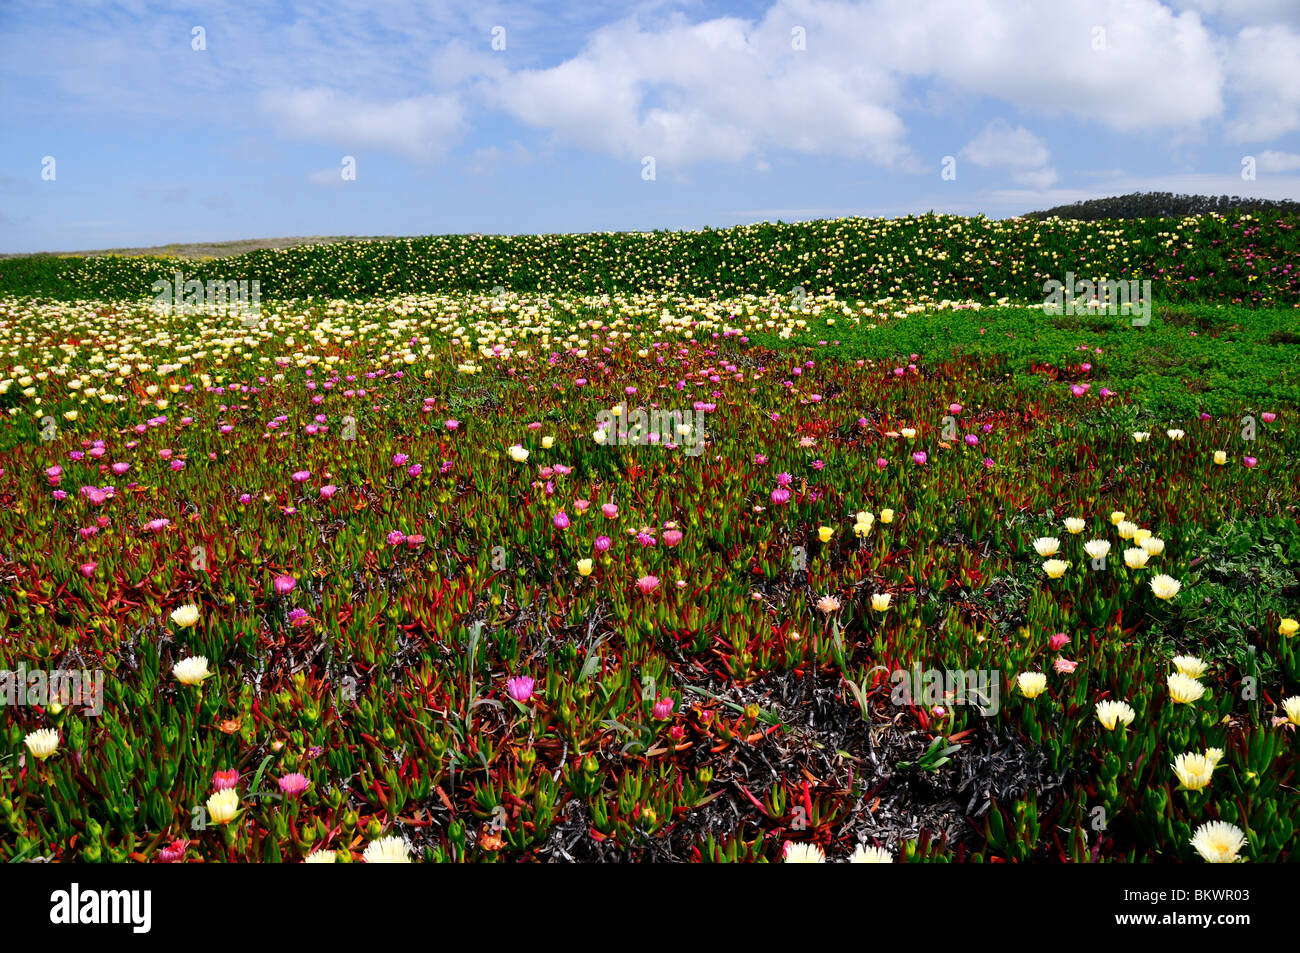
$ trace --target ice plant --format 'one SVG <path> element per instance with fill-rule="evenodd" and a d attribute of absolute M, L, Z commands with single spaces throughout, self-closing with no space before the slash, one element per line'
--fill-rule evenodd
<path fill-rule="evenodd" d="M 1277 632 L 1281 635 L 1288 638 L 1296 635 L 1300 630 L 1300 621 L 1292 618 L 1281 618 Z"/>
<path fill-rule="evenodd" d="M 826 863 L 825 852 L 818 846 L 814 844 L 787 842 L 783 845 L 783 863 Z"/>
<path fill-rule="evenodd" d="M 1135 711 L 1127 702 L 1115 700 L 1106 700 L 1096 704 L 1096 715 L 1102 726 L 1108 730 L 1114 730 L 1118 726 L 1128 727 L 1135 718 Z"/>
<path fill-rule="evenodd" d="M 1028 698 L 1034 698 L 1041 694 L 1046 689 L 1047 679 L 1045 674 L 1038 672 L 1022 672 L 1017 677 L 1017 686 L 1022 695 Z"/>
<path fill-rule="evenodd" d="M 1203 824 L 1196 829 L 1191 840 L 1191 845 L 1204 860 L 1211 863 L 1233 863 L 1237 861 L 1241 850 L 1247 843 L 1246 835 L 1241 829 L 1230 823 L 1222 821 L 1211 821 Z"/>
<path fill-rule="evenodd" d="M 894 859 L 891 853 L 886 849 L 872 845 L 859 844 L 850 856 L 849 863 L 863 863 L 884 864 L 893 863 Z"/>
<path fill-rule="evenodd" d="M 1178 672 L 1191 678 L 1200 679 L 1208 669 L 1208 664 L 1198 657 L 1186 655 L 1179 655 L 1172 658 L 1171 662 Z"/>
<path fill-rule="evenodd" d="M 1063 524 L 1068 532 L 1074 535 L 1082 533 L 1086 526 L 1086 521 L 1082 519 L 1074 517 L 1064 519 Z"/>
<path fill-rule="evenodd" d="M 382 863 L 390 863 L 405 864 L 412 863 L 406 843 L 399 837 L 395 835 L 388 835 L 372 841 L 368 844 L 363 854 L 363 861 L 369 864 Z"/>
<path fill-rule="evenodd" d="M 31 755 L 39 761 L 43 761 L 51 756 L 56 752 L 59 742 L 59 735 L 56 729 L 44 728 L 25 734 L 24 742 Z"/>
<path fill-rule="evenodd" d="M 278 785 L 281 793 L 288 797 L 293 797 L 299 795 L 305 791 L 310 783 L 306 777 L 300 773 L 294 772 L 282 776 L 278 780 Z"/>
<path fill-rule="evenodd" d="M 871 596 L 871 608 L 877 612 L 884 612 L 889 609 L 892 601 L 892 594 L 888 593 L 876 593 Z"/>
<path fill-rule="evenodd" d="M 516 676 L 507 680 L 507 695 L 516 702 L 524 703 L 530 700 L 533 694 L 535 682 L 533 678 L 528 676 Z"/>
<path fill-rule="evenodd" d="M 206 800 L 206 807 L 209 821 L 214 824 L 221 825 L 227 824 L 235 818 L 239 810 L 240 802 L 237 791 L 232 787 L 215 792 Z"/>
<path fill-rule="evenodd" d="M 639 591 L 644 595 L 648 595 L 656 590 L 660 583 L 659 577 L 652 575 L 645 575 L 637 579 L 636 584 Z"/>
<path fill-rule="evenodd" d="M 1167 683 L 1171 699 L 1176 703 L 1183 704 L 1193 703 L 1200 699 L 1206 691 L 1205 686 L 1195 679 L 1181 673 L 1176 672 L 1168 675 Z"/>
<path fill-rule="evenodd" d="M 1042 567 L 1043 571 L 1052 579 L 1058 579 L 1064 575 L 1070 564 L 1068 561 L 1057 559 L 1050 559 L 1043 562 Z"/>
<path fill-rule="evenodd" d="M 1032 541 L 1033 547 L 1040 557 L 1050 557 L 1056 555 L 1060 548 L 1060 540 L 1054 537 L 1039 537 Z"/>
<path fill-rule="evenodd" d="M 1212 774 L 1217 762 L 1201 754 L 1189 753 L 1184 753 L 1177 756 L 1172 764 L 1173 769 L 1179 780 L 1181 786 L 1186 789 L 1194 791 L 1204 789 L 1210 782 Z"/>
<path fill-rule="evenodd" d="M 190 628 L 197 624 L 200 619 L 200 611 L 197 605 L 190 603 L 177 608 L 170 615 L 171 621 L 181 628 Z"/>
<path fill-rule="evenodd" d="M 192 656 L 176 662 L 173 667 L 173 673 L 177 680 L 187 685 L 200 686 L 204 680 L 210 676 L 207 657 L 202 656 Z"/>
<path fill-rule="evenodd" d="M 1173 599 L 1181 589 L 1181 582 L 1161 573 L 1150 580 L 1150 587 L 1154 595 L 1158 598 L 1165 601 Z"/>

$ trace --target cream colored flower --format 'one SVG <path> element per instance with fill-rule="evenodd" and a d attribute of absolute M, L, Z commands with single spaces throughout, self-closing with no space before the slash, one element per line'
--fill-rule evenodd
<path fill-rule="evenodd" d="M 544 436 L 541 441 L 543 449 L 550 449 L 554 446 L 554 436 Z"/>
<path fill-rule="evenodd" d="M 319 849 L 311 853 L 304 859 L 303 863 L 314 864 L 331 864 L 337 862 L 337 852 L 333 850 L 323 849 Z"/>
<path fill-rule="evenodd" d="M 1105 557 L 1110 553 L 1111 545 L 1109 541 L 1097 539 L 1093 539 L 1084 544 L 1084 551 L 1093 559 L 1100 559 Z"/>
<path fill-rule="evenodd" d="M 1183 787 L 1189 790 L 1201 790 L 1209 784 L 1216 762 L 1203 755 L 1191 753 L 1184 753 L 1177 756 L 1172 765 L 1174 771 Z"/>
<path fill-rule="evenodd" d="M 1170 674 L 1167 678 L 1167 684 L 1172 699 L 1175 703 L 1188 704 L 1195 702 L 1203 696 L 1206 690 L 1204 686 L 1194 678 L 1176 672 Z"/>
<path fill-rule="evenodd" d="M 234 819 L 239 809 L 239 796 L 235 788 L 228 788 L 216 792 L 207 799 L 206 806 L 209 821 L 214 824 L 223 825 L 228 823 Z"/>
<path fill-rule="evenodd" d="M 1210 821 L 1198 827 L 1191 840 L 1191 845 L 1204 860 L 1213 863 L 1232 863 L 1237 861 L 1240 850 L 1247 842 L 1245 834 L 1241 829 L 1229 823 L 1221 821 Z"/>
<path fill-rule="evenodd" d="M 1131 433 L 1135 443 L 1141 443 L 1147 441 L 1151 436 L 1150 432 L 1140 431 Z"/>
<path fill-rule="evenodd" d="M 59 735 L 56 729 L 45 728 L 34 731 L 25 735 L 24 742 L 31 755 L 38 760 L 43 761 L 55 753 L 59 744 Z"/>
<path fill-rule="evenodd" d="M 1166 601 L 1173 599 L 1181 589 L 1181 583 L 1167 575 L 1161 574 L 1151 578 L 1150 585 L 1153 594 L 1158 598 Z"/>
<path fill-rule="evenodd" d="M 839 610 L 841 607 L 841 603 L 839 599 L 832 595 L 826 595 L 819 598 L 816 603 L 818 610 L 825 614 L 829 614 Z"/>
<path fill-rule="evenodd" d="M 511 446 L 508 450 L 509 457 L 516 462 L 525 462 L 529 456 L 529 450 L 517 444 Z"/>
<path fill-rule="evenodd" d="M 881 510 L 880 515 L 880 521 L 884 524 L 889 524 L 893 522 L 895 514 L 893 509 L 886 508 Z"/>
<path fill-rule="evenodd" d="M 894 859 L 888 850 L 878 847 L 859 844 L 855 849 L 849 859 L 849 863 L 893 863 Z"/>
<path fill-rule="evenodd" d="M 1187 655 L 1177 655 L 1171 660 L 1176 670 L 1182 674 L 1198 680 L 1208 669 L 1209 665 L 1198 657 Z"/>
<path fill-rule="evenodd" d="M 1127 520 L 1123 520 L 1117 524 L 1117 532 L 1122 539 L 1128 540 L 1133 538 L 1134 534 L 1138 531 L 1139 527 L 1134 523 Z"/>
<path fill-rule="evenodd" d="M 1227 456 L 1226 451 L 1218 450 L 1213 453 L 1213 463 L 1221 466 L 1227 464 Z"/>
<path fill-rule="evenodd" d="M 1283 699 L 1281 703 L 1287 719 L 1292 725 L 1300 726 L 1300 694 Z"/>
<path fill-rule="evenodd" d="M 194 626 L 200 620 L 200 610 L 196 604 L 188 604 L 180 607 L 172 612 L 170 618 L 174 623 L 182 628 L 188 628 Z"/>
<path fill-rule="evenodd" d="M 1086 526 L 1086 521 L 1079 518 L 1072 517 L 1064 519 L 1063 524 L 1069 533 L 1076 535 L 1082 532 Z"/>
<path fill-rule="evenodd" d="M 591 574 L 593 567 L 593 560 L 589 558 L 584 558 L 577 561 L 577 567 L 580 575 L 584 577 L 588 576 Z"/>
<path fill-rule="evenodd" d="M 1166 433 L 1169 439 L 1175 441 L 1182 440 L 1186 433 L 1180 429 L 1168 429 Z"/>
<path fill-rule="evenodd" d="M 874 611 L 879 612 L 883 612 L 888 610 L 892 601 L 892 595 L 888 593 L 877 593 L 872 595 L 871 600 L 871 606 Z"/>
<path fill-rule="evenodd" d="M 1126 702 L 1115 700 L 1107 700 L 1096 704 L 1096 714 L 1099 721 L 1107 730 L 1114 730 L 1119 723 L 1126 727 L 1130 725 L 1134 719 L 1135 715 L 1134 709 Z"/>
<path fill-rule="evenodd" d="M 1060 540 L 1054 537 L 1040 537 L 1033 540 L 1032 545 L 1039 556 L 1044 557 L 1054 556 L 1060 550 Z"/>
<path fill-rule="evenodd" d="M 903 437 L 907 439 L 913 439 L 916 435 L 916 429 L 905 427 L 900 429 L 900 432 Z"/>
<path fill-rule="evenodd" d="M 1149 559 L 1149 554 L 1144 548 L 1130 548 L 1124 550 L 1124 558 L 1126 566 L 1131 569 L 1140 569 L 1145 567 Z"/>
<path fill-rule="evenodd" d="M 366 863 L 388 863 L 407 864 L 412 863 L 407 846 L 399 836 L 390 835 L 373 840 L 366 848 L 363 854 L 363 858 Z"/>
<path fill-rule="evenodd" d="M 1049 578 L 1056 579 L 1064 575 L 1069 566 L 1069 562 L 1058 559 L 1049 559 L 1042 564 L 1042 568 Z"/>
<path fill-rule="evenodd" d="M 1047 683 L 1046 675 L 1039 672 L 1022 672 L 1017 677 L 1017 685 L 1021 693 L 1028 698 L 1035 698 L 1045 690 Z"/>
<path fill-rule="evenodd" d="M 1109 517 L 1112 525 L 1116 525 L 1125 520 L 1127 514 L 1123 511 L 1112 511 Z"/>
<path fill-rule="evenodd" d="M 208 659 L 204 656 L 192 656 L 179 661 L 173 666 L 173 673 L 178 680 L 184 684 L 191 685 L 201 685 L 203 681 L 211 675 L 208 668 Z"/>
<path fill-rule="evenodd" d="M 783 852 L 783 863 L 825 863 L 826 859 L 823 850 L 815 844 L 808 844 L 787 842 Z"/>
<path fill-rule="evenodd" d="M 1139 541 L 1139 545 L 1151 556 L 1157 556 L 1164 552 L 1165 547 L 1165 543 L 1162 539 L 1152 536 L 1148 536 Z"/>

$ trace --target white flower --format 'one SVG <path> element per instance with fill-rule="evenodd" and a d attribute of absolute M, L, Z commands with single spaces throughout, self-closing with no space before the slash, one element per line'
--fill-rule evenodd
<path fill-rule="evenodd" d="M 508 450 L 509 456 L 516 462 L 525 462 L 529 456 L 529 451 L 520 445 L 516 444 L 511 446 Z"/>
<path fill-rule="evenodd" d="M 823 851 L 818 845 L 787 842 L 784 849 L 783 863 L 825 863 L 826 859 Z"/>
<path fill-rule="evenodd" d="M 27 734 L 24 739 L 25 744 L 33 757 L 42 761 L 54 754 L 59 744 L 59 736 L 57 730 L 47 728 L 37 730 Z"/>
<path fill-rule="evenodd" d="M 182 628 L 188 628 L 194 626 L 199 621 L 200 615 L 200 611 L 197 605 L 191 603 L 180 607 L 173 611 L 170 617 L 172 621 Z"/>
<path fill-rule="evenodd" d="M 304 859 L 303 863 L 314 864 L 328 864 L 337 862 L 337 854 L 335 850 L 321 849 L 311 853 Z"/>
<path fill-rule="evenodd" d="M 233 788 L 228 788 L 216 792 L 207 799 L 206 806 L 210 822 L 218 825 L 229 823 L 237 814 L 239 807 L 239 797 L 237 791 Z"/>
<path fill-rule="evenodd" d="M 372 841 L 366 848 L 362 857 L 366 863 L 412 863 L 406 844 L 399 836 L 390 835 Z"/>
<path fill-rule="evenodd" d="M 1055 555 L 1059 551 L 1060 545 L 1060 540 L 1054 537 L 1040 537 L 1033 540 L 1032 545 L 1040 557 L 1047 557 Z"/>
<path fill-rule="evenodd" d="M 173 667 L 173 673 L 178 680 L 184 684 L 191 685 L 199 685 L 211 674 L 208 669 L 208 659 L 204 656 L 193 656 L 177 662 Z"/>
<path fill-rule="evenodd" d="M 1084 546 L 1085 551 L 1092 559 L 1100 559 L 1105 557 L 1109 552 L 1111 548 L 1110 542 L 1105 540 L 1096 539 L 1088 541 Z"/>
<path fill-rule="evenodd" d="M 1134 709 L 1126 702 L 1114 700 L 1107 700 L 1096 704 L 1096 713 L 1099 721 L 1107 730 L 1114 730 L 1119 723 L 1126 727 L 1131 724 L 1135 716 Z"/>
<path fill-rule="evenodd" d="M 1168 429 L 1166 433 L 1169 439 L 1176 441 L 1180 440 L 1185 436 L 1185 432 L 1180 429 Z"/>
<path fill-rule="evenodd" d="M 889 851 L 883 848 L 859 844 L 849 858 L 849 863 L 893 863 L 893 858 Z"/>
<path fill-rule="evenodd" d="M 1160 574 L 1151 579 L 1150 586 L 1154 595 L 1158 598 L 1166 601 L 1174 598 L 1181 589 L 1181 583 L 1168 575 Z"/>
<path fill-rule="evenodd" d="M 1064 519 L 1063 524 L 1069 533 L 1074 534 L 1078 534 L 1082 532 L 1086 526 L 1086 522 L 1079 518 L 1071 517 Z"/>
<path fill-rule="evenodd" d="M 1221 821 L 1210 821 L 1198 827 L 1191 840 L 1191 845 L 1204 860 L 1213 863 L 1230 863 L 1238 861 L 1239 850 L 1247 843 L 1244 831 L 1234 825 Z"/>

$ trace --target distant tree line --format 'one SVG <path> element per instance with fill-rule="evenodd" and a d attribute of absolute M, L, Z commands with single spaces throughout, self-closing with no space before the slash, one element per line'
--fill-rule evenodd
<path fill-rule="evenodd" d="M 1031 219 L 1059 218 L 1085 221 L 1111 219 L 1163 218 L 1233 211 L 1271 211 L 1286 214 L 1300 214 L 1300 202 L 1223 195 L 1218 196 L 1189 195 L 1166 192 L 1146 192 L 1082 201 L 1045 210 L 1026 213 L 1023 217 Z"/>

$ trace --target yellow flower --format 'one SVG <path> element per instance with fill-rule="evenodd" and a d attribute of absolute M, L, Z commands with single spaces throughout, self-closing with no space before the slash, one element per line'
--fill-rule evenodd
<path fill-rule="evenodd" d="M 1042 568 L 1049 578 L 1056 579 L 1064 575 L 1069 565 L 1068 561 L 1057 559 L 1049 559 L 1042 564 Z"/>
<path fill-rule="evenodd" d="M 1147 539 L 1151 538 L 1153 534 L 1150 530 L 1143 528 L 1138 528 L 1133 534 L 1132 538 L 1133 542 L 1140 546 Z"/>
<path fill-rule="evenodd" d="M 1026 698 L 1035 698 L 1045 690 L 1047 682 L 1046 675 L 1039 672 L 1026 672 L 1018 674 L 1017 684 L 1020 691 Z"/>
<path fill-rule="evenodd" d="M 1193 703 L 1202 697 L 1207 689 L 1195 679 L 1177 672 L 1169 675 L 1167 679 L 1167 683 L 1172 700 L 1176 703 L 1185 704 Z"/>
<path fill-rule="evenodd" d="M 222 825 L 228 823 L 235 818 L 239 808 L 239 797 L 237 791 L 233 788 L 228 788 L 223 790 L 216 792 L 207 799 L 206 806 L 209 819 L 212 823 Z"/>
<path fill-rule="evenodd" d="M 1213 863 L 1232 863 L 1237 861 L 1240 850 L 1247 843 L 1245 833 L 1234 825 L 1221 821 L 1210 821 L 1198 827 L 1191 840 L 1191 845 L 1204 860 Z"/>
<path fill-rule="evenodd" d="M 197 686 L 202 684 L 203 680 L 210 676 L 207 657 L 201 656 L 193 656 L 177 662 L 173 667 L 173 673 L 178 680 L 184 684 Z"/>
<path fill-rule="evenodd" d="M 1169 600 L 1174 598 L 1181 589 L 1181 583 L 1168 575 L 1160 574 L 1151 579 L 1150 586 L 1154 595 L 1161 600 Z"/>
<path fill-rule="evenodd" d="M 1107 730 L 1114 730 L 1118 723 L 1126 727 L 1131 724 L 1135 716 L 1133 708 L 1127 702 L 1107 700 L 1096 704 L 1096 714 L 1099 721 Z"/>
<path fill-rule="evenodd" d="M 1290 618 L 1283 618 L 1280 622 L 1278 630 L 1279 634 L 1288 637 L 1294 636 L 1300 629 L 1300 621 Z"/>
<path fill-rule="evenodd" d="M 849 863 L 893 863 L 893 858 L 889 851 L 883 848 L 859 844 L 849 858 Z"/>
<path fill-rule="evenodd" d="M 1196 656 L 1180 655 L 1172 658 L 1172 663 L 1178 672 L 1191 678 L 1198 679 L 1208 670 L 1208 664 Z"/>
<path fill-rule="evenodd" d="M 555 437 L 551 436 L 544 436 L 542 439 L 542 447 L 545 449 L 551 449 L 553 446 Z"/>
<path fill-rule="evenodd" d="M 1086 523 L 1083 519 L 1071 517 L 1064 520 L 1064 525 L 1068 532 L 1075 535 L 1079 534 L 1084 530 Z"/>
<path fill-rule="evenodd" d="M 1292 725 L 1300 726 L 1300 695 L 1296 695 L 1284 699 L 1281 704 L 1288 720 Z"/>
<path fill-rule="evenodd" d="M 47 728 L 37 730 L 27 734 L 24 739 L 25 744 L 32 756 L 41 761 L 53 755 L 57 749 L 59 742 L 58 732 L 53 729 Z"/>
<path fill-rule="evenodd" d="M 197 605 L 193 604 L 188 604 L 180 607 L 173 611 L 170 617 L 172 621 L 182 628 L 188 628 L 194 626 L 199 621 L 200 615 L 200 611 Z"/>
<path fill-rule="evenodd" d="M 1126 513 L 1122 511 L 1112 511 L 1109 517 L 1112 525 L 1116 525 L 1125 520 Z"/>
<path fill-rule="evenodd" d="M 1052 537 L 1040 537 L 1033 540 L 1032 545 L 1039 556 L 1044 557 L 1054 556 L 1059 551 L 1060 545 L 1059 539 Z"/>
<path fill-rule="evenodd" d="M 827 526 L 821 526 L 818 530 L 818 535 L 821 542 L 826 544 L 830 540 L 834 532 L 832 528 Z"/>
<path fill-rule="evenodd" d="M 871 606 L 874 611 L 881 612 L 887 611 L 891 604 L 892 600 L 892 595 L 888 593 L 877 593 L 872 595 L 871 600 Z"/>
<path fill-rule="evenodd" d="M 880 517 L 881 524 L 889 524 L 893 522 L 894 516 L 894 510 L 886 508 L 881 510 Z"/>
<path fill-rule="evenodd" d="M 1227 461 L 1227 455 L 1225 451 L 1219 450 L 1214 452 L 1213 457 L 1213 462 L 1217 465 L 1223 466 Z"/>
<path fill-rule="evenodd" d="M 1185 753 L 1177 756 L 1172 765 L 1182 787 L 1194 791 L 1203 789 L 1209 784 L 1216 762 L 1203 755 L 1191 753 Z"/>
<path fill-rule="evenodd" d="M 1139 548 L 1132 548 L 1124 550 L 1124 558 L 1126 566 L 1131 569 L 1139 569 L 1144 568 L 1149 558 L 1149 554 L 1145 549 Z"/>
<path fill-rule="evenodd" d="M 593 567 L 593 560 L 589 558 L 585 558 L 578 560 L 577 565 L 578 570 L 581 576 L 585 577 L 591 574 Z"/>

